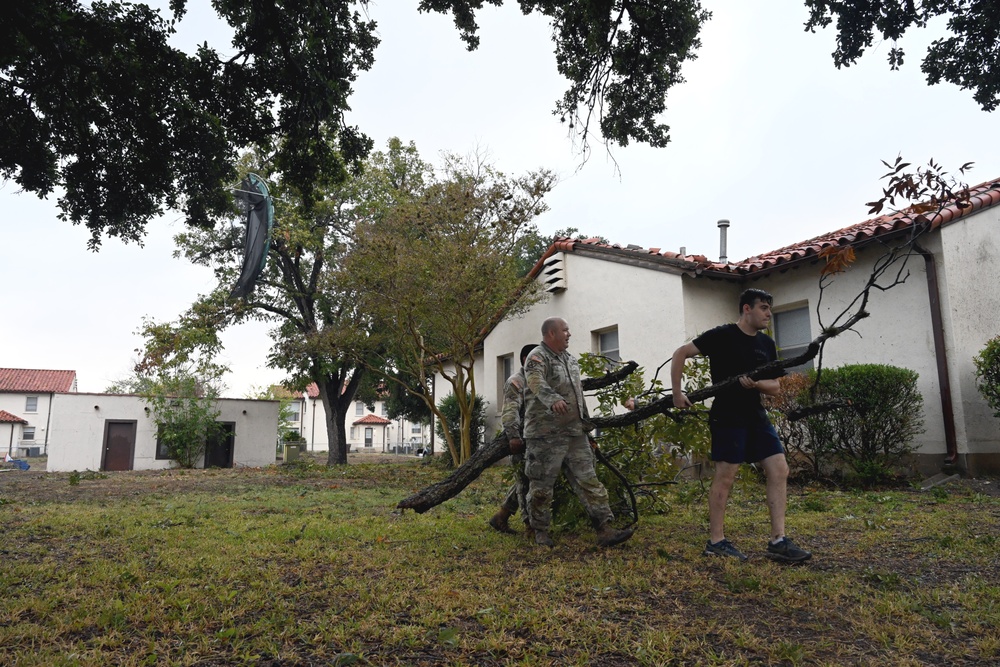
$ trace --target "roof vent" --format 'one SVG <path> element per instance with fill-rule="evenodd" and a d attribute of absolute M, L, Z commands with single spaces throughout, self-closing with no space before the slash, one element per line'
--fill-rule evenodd
<path fill-rule="evenodd" d="M 727 219 L 723 219 L 718 221 L 717 225 L 720 231 L 720 255 L 719 262 L 723 264 L 728 264 L 727 249 L 727 230 L 730 225 L 730 221 Z"/>
<path fill-rule="evenodd" d="M 559 252 L 552 255 L 544 261 L 543 267 L 540 276 L 544 289 L 548 292 L 554 293 L 566 290 L 565 253 Z"/>

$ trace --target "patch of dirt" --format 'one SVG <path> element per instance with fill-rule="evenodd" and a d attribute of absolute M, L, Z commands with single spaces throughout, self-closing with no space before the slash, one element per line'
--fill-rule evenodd
<path fill-rule="evenodd" d="M 963 479 L 953 484 L 969 489 L 970 493 L 980 493 L 987 496 L 996 497 L 1000 497 L 1000 480 L 980 479 Z M 943 486 L 947 490 L 948 486 L 947 484 Z"/>
<path fill-rule="evenodd" d="M 140 496 L 151 494 L 170 494 L 190 492 L 230 493 L 239 488 L 264 488 L 297 485 L 321 488 L 329 485 L 333 479 L 337 484 L 367 486 L 372 483 L 370 479 L 354 479 L 346 472 L 352 464 L 393 464 L 403 466 L 419 465 L 423 460 L 416 457 L 374 454 L 348 456 L 348 466 L 343 476 L 337 475 L 336 468 L 330 469 L 331 475 L 320 478 L 300 476 L 293 465 L 285 466 L 280 463 L 266 468 L 200 469 L 177 469 L 109 472 L 45 472 L 45 458 L 27 459 L 32 467 L 27 471 L 0 471 L 0 497 L 15 498 L 36 502 L 57 502 Z M 315 455 L 308 458 L 312 463 L 325 464 L 325 459 Z"/>

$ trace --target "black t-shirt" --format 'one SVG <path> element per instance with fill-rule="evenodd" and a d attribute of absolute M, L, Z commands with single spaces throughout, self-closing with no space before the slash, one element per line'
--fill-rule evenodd
<path fill-rule="evenodd" d="M 761 366 L 777 359 L 775 342 L 763 332 L 757 332 L 753 337 L 746 334 L 735 324 L 727 324 L 712 329 L 695 338 L 693 342 L 700 352 L 709 358 L 712 381 L 718 383 L 730 378 L 746 374 Z M 738 385 L 717 395 L 714 399 L 710 415 L 713 420 L 728 422 L 741 422 L 758 417 L 763 414 L 759 390 L 745 389 Z M 777 378 L 786 374 L 780 369 L 768 374 L 768 378 Z"/>

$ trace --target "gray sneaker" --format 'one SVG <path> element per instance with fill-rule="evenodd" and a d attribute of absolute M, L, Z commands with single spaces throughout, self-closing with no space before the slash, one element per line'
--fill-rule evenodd
<path fill-rule="evenodd" d="M 740 551 L 726 538 L 716 543 L 707 542 L 703 555 L 711 555 L 731 557 L 736 558 L 742 562 L 748 561 L 748 557 Z"/>
<path fill-rule="evenodd" d="M 803 562 L 811 558 L 811 553 L 795 545 L 793 541 L 786 536 L 781 539 L 777 544 L 768 543 L 765 556 L 774 560 L 791 563 Z"/>

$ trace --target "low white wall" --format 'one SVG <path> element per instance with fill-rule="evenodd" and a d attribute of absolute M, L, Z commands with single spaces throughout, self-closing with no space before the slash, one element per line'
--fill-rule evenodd
<path fill-rule="evenodd" d="M 106 421 L 136 421 L 136 438 L 132 466 L 136 470 L 162 469 L 176 466 L 171 460 L 156 460 L 156 424 L 145 411 L 146 405 L 141 397 L 128 395 L 73 393 L 75 394 L 55 394 L 47 466 L 48 471 L 100 470 Z M 216 421 L 235 423 L 233 467 L 260 467 L 275 463 L 279 402 L 243 399 L 220 399 L 218 406 L 220 413 Z"/>

